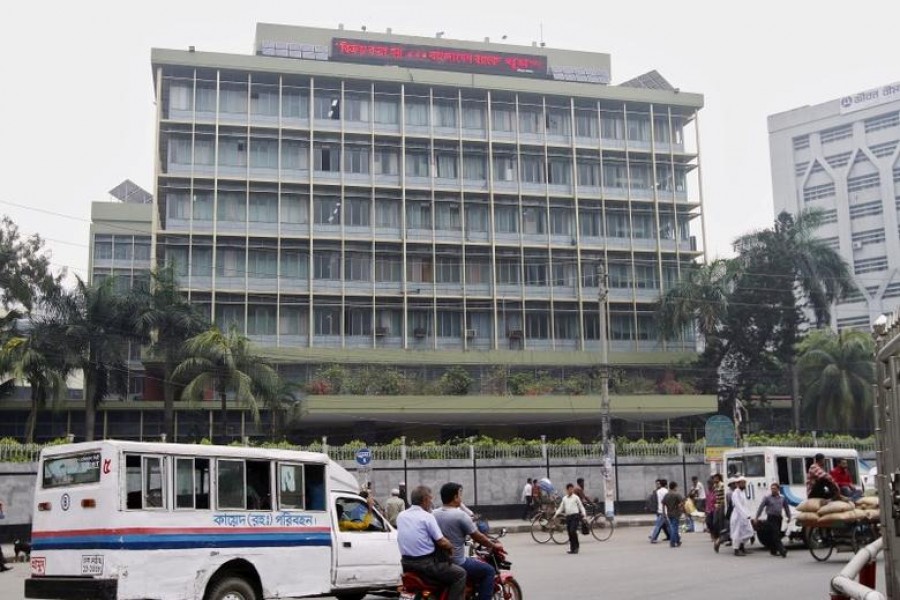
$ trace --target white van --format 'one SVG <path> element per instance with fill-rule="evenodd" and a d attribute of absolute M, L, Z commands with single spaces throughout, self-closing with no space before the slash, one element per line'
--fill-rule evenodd
<path fill-rule="evenodd" d="M 25 583 L 25 597 L 34 599 L 173 600 L 259 600 L 284 597 L 306 597 L 332 594 L 343 600 L 360 599 L 372 590 L 396 589 L 402 572 L 395 530 L 375 510 L 352 530 L 342 531 L 338 519 L 365 516 L 367 507 L 354 476 L 322 454 L 284 450 L 222 446 L 105 441 L 48 447 L 42 451 L 36 487 L 32 537 L 31 576 Z"/>
<path fill-rule="evenodd" d="M 723 455 L 725 480 L 743 475 L 747 480 L 746 493 L 754 516 L 761 501 L 769 492 L 769 486 L 773 483 L 778 483 L 782 493 L 793 509 L 806 499 L 806 476 L 816 454 L 820 453 L 825 456 L 825 470 L 830 471 L 841 457 L 848 460 L 848 466 L 854 485 L 860 485 L 858 452 L 853 449 L 821 448 L 815 447 L 750 447 L 728 450 Z M 787 532 L 794 534 L 800 531 L 793 518 L 787 525 Z"/>

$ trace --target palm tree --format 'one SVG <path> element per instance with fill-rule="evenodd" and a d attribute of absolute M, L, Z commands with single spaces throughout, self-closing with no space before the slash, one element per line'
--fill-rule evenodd
<path fill-rule="evenodd" d="M 694 265 L 683 273 L 682 278 L 661 297 L 657 310 L 657 319 L 663 336 L 668 339 L 676 338 L 685 326 L 695 323 L 707 346 L 710 346 L 718 334 L 728 308 L 728 298 L 735 276 L 735 263 L 729 260 L 717 259 L 706 265 Z"/>
<path fill-rule="evenodd" d="M 65 361 L 65 353 L 61 351 L 57 344 L 57 339 L 52 335 L 49 327 L 44 327 L 39 322 L 34 324 L 28 336 L 17 336 L 9 338 L 0 348 L 0 371 L 9 375 L 14 382 L 26 382 L 30 387 L 30 395 L 31 405 L 26 424 L 25 437 L 27 443 L 33 443 L 38 412 L 46 407 L 49 400 L 55 408 L 65 397 L 66 387 L 66 379 L 73 367 Z"/>
<path fill-rule="evenodd" d="M 829 323 L 832 304 L 856 288 L 849 267 L 838 252 L 821 240 L 814 237 L 814 233 L 824 222 L 825 213 L 820 209 L 806 209 L 796 217 L 786 212 L 779 213 L 773 228 L 751 233 L 738 238 L 735 245 L 741 249 L 741 261 L 759 268 L 761 252 L 768 258 L 763 263 L 775 263 L 781 260 L 787 260 L 788 275 L 793 277 L 799 295 L 813 311 L 817 328 Z M 781 273 L 771 273 L 776 276 Z"/>
<path fill-rule="evenodd" d="M 184 357 L 183 346 L 187 339 L 202 332 L 208 327 L 208 323 L 195 306 L 191 305 L 180 292 L 174 270 L 172 266 L 165 266 L 152 274 L 152 286 L 150 290 L 143 292 L 139 301 L 138 326 L 145 337 L 151 341 L 150 352 L 156 359 L 161 361 L 163 370 L 164 420 L 163 430 L 169 440 L 175 441 L 174 430 L 174 407 L 176 392 L 174 376 L 175 369 Z"/>
<path fill-rule="evenodd" d="M 845 431 L 849 429 L 870 429 L 872 424 L 872 389 L 875 379 L 873 355 L 874 350 L 871 337 L 862 331 L 845 330 L 836 335 L 829 330 L 818 330 L 809 334 L 799 346 L 799 374 L 805 412 L 817 428 L 835 431 Z"/>
<path fill-rule="evenodd" d="M 206 390 L 212 389 L 219 397 L 221 404 L 221 440 L 225 441 L 227 434 L 227 397 L 229 392 L 233 393 L 236 401 L 249 407 L 255 423 L 259 422 L 259 406 L 271 401 L 279 395 L 280 379 L 274 368 L 253 352 L 249 339 L 240 334 L 233 325 L 225 334 L 216 325 L 188 340 L 184 344 L 186 357 L 174 371 L 174 378 L 188 380 L 181 395 L 192 401 L 201 401 Z"/>
<path fill-rule="evenodd" d="M 113 278 L 106 279 L 99 284 L 89 285 L 77 277 L 75 290 L 58 292 L 47 298 L 47 309 L 49 318 L 60 333 L 56 341 L 69 355 L 69 360 L 82 370 L 84 377 L 85 423 L 85 438 L 89 441 L 94 439 L 97 407 L 108 393 L 123 393 L 127 387 L 127 369 L 128 343 L 141 341 L 136 321 L 137 309 L 134 297 L 115 291 Z"/>

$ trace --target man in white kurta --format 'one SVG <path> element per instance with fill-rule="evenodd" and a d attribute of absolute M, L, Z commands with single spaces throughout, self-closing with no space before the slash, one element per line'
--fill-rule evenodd
<path fill-rule="evenodd" d="M 745 546 L 745 542 L 755 535 L 752 526 L 749 503 L 746 494 L 746 479 L 741 477 L 736 480 L 737 486 L 732 493 L 731 499 L 733 508 L 730 520 L 730 532 L 735 556 L 746 556 Z"/>

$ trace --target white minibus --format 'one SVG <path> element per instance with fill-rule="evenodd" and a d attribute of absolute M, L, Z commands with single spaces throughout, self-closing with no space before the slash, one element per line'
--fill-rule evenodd
<path fill-rule="evenodd" d="M 271 598 L 335 595 L 342 600 L 360 599 L 370 591 L 396 589 L 402 574 L 395 530 L 358 495 L 359 485 L 352 475 L 323 454 L 285 450 L 224 446 L 129 442 L 107 440 L 49 447 L 42 450 L 36 486 L 32 538 L 31 577 L 26 580 L 25 597 L 34 599 L 169 600 L 261 600 Z M 355 518 L 356 526 L 343 531 L 339 521 Z"/>
<path fill-rule="evenodd" d="M 782 494 L 794 508 L 807 498 L 806 491 L 806 479 L 808 470 L 816 454 L 820 453 L 825 456 L 825 469 L 830 471 L 841 458 L 847 459 L 852 480 L 855 486 L 860 486 L 858 452 L 853 449 L 806 447 L 784 447 L 763 446 L 742 448 L 725 451 L 723 455 L 725 478 L 729 479 L 742 476 L 747 479 L 746 493 L 754 516 L 761 501 L 769 492 L 769 486 L 773 483 L 779 483 Z M 787 525 L 787 532 L 794 535 L 800 531 L 793 518 Z"/>

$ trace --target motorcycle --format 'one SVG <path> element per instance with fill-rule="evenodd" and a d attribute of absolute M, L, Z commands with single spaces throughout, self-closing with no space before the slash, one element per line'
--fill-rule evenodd
<path fill-rule="evenodd" d="M 475 558 L 491 565 L 495 570 L 493 600 L 523 600 L 522 588 L 510 572 L 511 562 L 507 560 L 506 550 L 492 550 L 479 547 L 473 547 L 472 551 Z M 415 573 L 405 571 L 402 575 L 402 584 L 399 590 L 399 600 L 447 600 L 447 590 Z M 470 600 L 475 599 L 476 591 L 471 581 L 467 581 L 464 598 Z"/>

